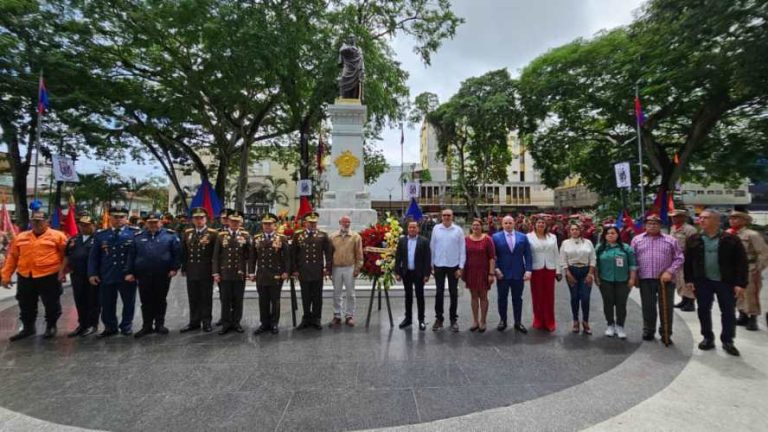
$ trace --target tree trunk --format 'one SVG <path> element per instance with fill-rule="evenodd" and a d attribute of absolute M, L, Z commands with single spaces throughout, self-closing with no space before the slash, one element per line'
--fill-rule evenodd
<path fill-rule="evenodd" d="M 249 159 L 252 142 L 250 140 L 244 139 L 241 150 L 237 188 L 234 208 L 245 213 L 245 205 L 246 193 L 248 185 L 249 169 Z"/>
<path fill-rule="evenodd" d="M 214 188 L 219 198 L 222 202 L 222 205 L 226 207 L 226 194 L 225 196 L 229 161 L 229 156 L 221 149 L 218 156 L 219 162 Z"/>
<path fill-rule="evenodd" d="M 7 142 L 9 153 L 8 161 L 13 179 L 13 184 L 12 189 L 16 223 L 20 228 L 24 229 L 28 226 L 29 220 L 29 212 L 27 200 L 27 177 L 29 170 L 32 151 L 32 146 L 27 144 L 26 156 L 25 160 L 22 159 L 18 137 L 15 128 L 8 122 L 3 122 L 4 136 L 8 138 Z M 33 124 L 28 136 L 35 136 L 36 125 Z"/>

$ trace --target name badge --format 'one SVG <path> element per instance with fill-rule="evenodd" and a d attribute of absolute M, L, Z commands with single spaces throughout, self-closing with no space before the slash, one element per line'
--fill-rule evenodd
<path fill-rule="evenodd" d="M 618 256 L 615 258 L 616 267 L 620 267 L 618 268 L 624 267 L 624 257 Z"/>

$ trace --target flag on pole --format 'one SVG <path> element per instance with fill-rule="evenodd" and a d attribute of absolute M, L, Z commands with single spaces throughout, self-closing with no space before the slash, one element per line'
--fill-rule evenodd
<path fill-rule="evenodd" d="M 60 230 L 61 226 L 61 209 L 59 205 L 56 205 L 53 214 L 51 218 L 50 226 L 55 229 Z"/>
<path fill-rule="evenodd" d="M 19 230 L 17 226 L 13 224 L 10 215 L 9 211 L 7 210 L 5 197 L 2 201 L 2 205 L 0 208 L 0 230 L 12 236 L 18 234 Z"/>
<path fill-rule="evenodd" d="M 643 126 L 645 122 L 645 116 L 642 107 L 640 99 L 637 95 L 634 101 L 635 109 L 635 113 L 637 121 L 637 123 L 641 126 Z"/>
<path fill-rule="evenodd" d="M 673 160 L 675 165 L 679 165 L 680 163 L 679 156 L 678 152 L 675 152 Z"/>
<path fill-rule="evenodd" d="M 419 221 L 423 218 L 423 214 L 417 202 L 416 198 L 411 198 L 410 204 L 406 212 L 406 219 L 411 219 L 415 221 Z"/>
<path fill-rule="evenodd" d="M 671 193 L 670 195 L 664 186 L 660 186 L 658 190 L 652 206 L 648 211 L 645 216 L 652 214 L 655 214 L 659 216 L 664 224 L 669 224 L 669 212 L 675 210 L 672 195 Z"/>
<path fill-rule="evenodd" d="M 109 204 L 104 202 L 104 206 L 102 215 L 101 228 L 104 229 L 108 229 L 110 226 L 110 221 Z"/>
<path fill-rule="evenodd" d="M 210 218 L 216 218 L 221 212 L 223 207 L 215 191 L 210 183 L 207 179 L 203 179 L 203 182 L 202 182 L 190 204 L 190 218 L 191 216 L 191 208 L 201 207 L 205 208 L 208 213 Z"/>
<path fill-rule="evenodd" d="M 65 219 L 62 220 L 61 225 L 61 231 L 65 232 L 68 236 L 72 237 L 78 235 L 78 230 L 76 218 L 76 207 L 74 197 L 70 195 L 68 203 L 68 211 Z"/>
<path fill-rule="evenodd" d="M 299 209 L 298 209 L 296 217 L 297 221 L 301 221 L 305 215 L 311 213 L 313 210 L 311 205 L 307 196 L 301 196 L 300 201 Z"/>
<path fill-rule="evenodd" d="M 40 115 L 44 114 L 49 108 L 49 101 L 47 89 L 44 80 L 41 70 L 39 81 L 38 103 L 37 110 Z"/>

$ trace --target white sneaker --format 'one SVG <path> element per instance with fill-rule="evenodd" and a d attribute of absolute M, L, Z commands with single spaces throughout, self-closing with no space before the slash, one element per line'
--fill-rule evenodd
<path fill-rule="evenodd" d="M 626 339 L 627 336 L 625 332 L 623 327 L 617 325 L 615 331 L 619 339 Z"/>
<path fill-rule="evenodd" d="M 615 334 L 615 329 L 613 325 L 608 325 L 605 332 L 605 336 L 609 337 L 613 337 Z"/>

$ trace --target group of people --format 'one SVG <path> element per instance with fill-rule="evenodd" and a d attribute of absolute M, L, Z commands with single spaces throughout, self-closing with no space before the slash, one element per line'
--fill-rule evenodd
<path fill-rule="evenodd" d="M 759 299 L 762 270 L 768 266 L 768 247 L 761 236 L 747 228 L 751 217 L 741 210 L 730 213 L 730 230 L 721 229 L 721 214 L 708 208 L 699 215 L 700 231 L 688 224 L 686 211 L 675 211 L 669 235 L 662 232 L 662 221 L 656 214 L 645 217 L 644 231 L 625 243 L 621 229 L 606 223 L 598 236 L 584 220 L 570 222 L 565 239 L 551 232 L 553 216 L 542 214 L 530 220 L 530 232 L 520 232 L 515 216 L 504 216 L 499 230 L 491 233 L 480 218 L 473 220 L 468 236 L 453 220 L 453 210 L 445 209 L 427 238 L 419 233 L 423 224 L 410 220 L 395 252 L 395 277 L 404 282 L 405 316 L 399 328 L 413 326 L 413 298 L 416 294 L 418 329 L 426 330 L 424 287 L 431 277 L 435 277 L 435 319 L 431 329 L 438 331 L 445 327 L 445 287 L 449 296 L 449 329 L 458 333 L 458 281 L 463 280 L 471 295 L 472 324 L 469 331 L 483 333 L 487 328 L 489 289 L 496 284 L 499 320 L 496 330 L 503 331 L 508 327 L 508 303 L 511 295 L 513 327 L 519 333 L 529 332 L 522 320 L 524 283 L 530 282 L 534 329 L 550 332 L 556 330 L 555 283 L 565 278 L 569 289 L 573 333 L 593 334 L 589 318 L 592 286 L 597 285 L 602 296 L 607 336 L 625 339 L 626 306 L 631 288 L 639 287 L 642 306 L 644 340 L 655 340 L 657 331 L 665 344 L 671 344 L 675 286 L 683 299 L 678 305 L 684 312 L 697 309 L 704 337 L 700 349 L 714 348 L 710 308 L 716 296 L 722 312 L 721 344 L 728 354 L 739 355 L 733 340 L 737 323 L 757 330 L 756 317 L 761 313 Z M 212 228 L 205 208 L 192 209 L 192 226 L 180 232 L 164 227 L 159 213 L 147 216 L 143 229 L 130 225 L 126 208 L 110 209 L 110 228 L 96 231 L 91 216 L 82 213 L 78 218 L 79 234 L 68 239 L 62 232 L 49 228 L 44 212 L 33 212 L 31 230 L 20 233 L 11 243 L 0 281 L 7 288 L 14 272 L 18 274 L 18 298 L 22 328 L 11 340 L 15 341 L 35 334 L 38 299 L 45 305 L 46 338 L 56 336 L 63 282 L 69 272 L 80 325 L 67 336 L 86 336 L 97 332 L 100 318 L 105 329 L 98 336 L 168 334 L 165 319 L 170 281 L 178 272 L 186 276 L 190 322 L 179 331 L 209 331 L 220 325 L 219 334 L 244 331 L 241 324 L 246 280 L 255 281 L 258 290 L 260 326 L 253 333 L 279 333 L 281 286 L 291 277 L 300 283 L 303 315 L 297 329 L 321 328 L 323 280 L 330 277 L 334 286 L 334 315 L 328 326 L 355 326 L 355 281 L 363 264 L 362 240 L 346 215 L 339 220 L 339 229 L 329 234 L 317 228 L 317 213 L 304 216 L 304 227 L 289 238 L 277 231 L 278 217 L 269 213 L 261 219 L 261 231 L 253 235 L 242 228 L 243 214 L 227 210 L 220 217 L 221 228 Z M 212 323 L 213 285 L 218 283 L 221 305 L 220 320 Z M 142 328 L 132 333 L 136 290 L 140 296 Z M 122 317 L 118 323 L 116 308 L 118 296 L 123 301 Z"/>

